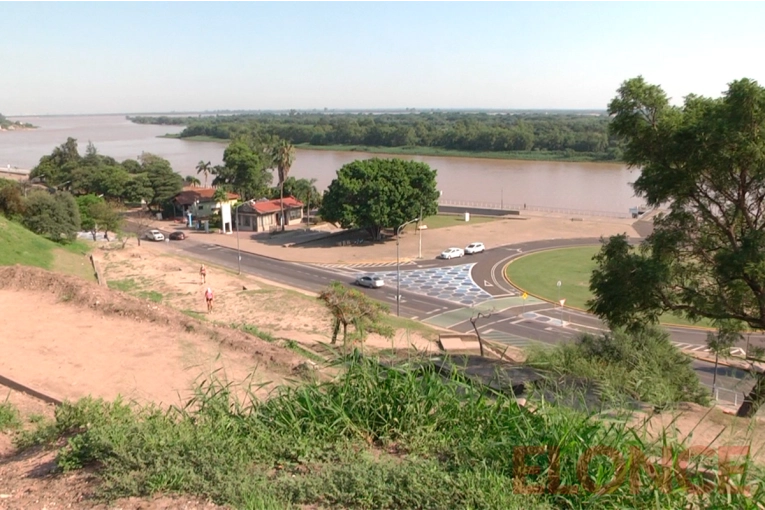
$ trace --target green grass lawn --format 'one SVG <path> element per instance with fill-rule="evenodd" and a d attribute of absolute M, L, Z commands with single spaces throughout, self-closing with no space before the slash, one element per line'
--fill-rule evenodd
<path fill-rule="evenodd" d="M 506 269 L 507 276 L 515 285 L 533 295 L 556 303 L 560 299 L 566 299 L 565 305 L 586 310 L 586 301 L 592 297 L 589 287 L 589 278 L 596 265 L 592 258 L 600 250 L 599 246 L 592 246 L 565 248 L 539 252 L 524 256 L 511 262 Z M 705 320 L 693 323 L 684 318 L 665 313 L 660 320 L 663 324 L 694 325 L 712 328 L 711 321 Z M 558 281 L 562 282 L 559 290 L 557 286 Z"/>
<path fill-rule="evenodd" d="M 426 225 L 428 230 L 456 226 L 485 223 L 498 220 L 499 218 L 478 216 L 471 215 L 469 223 L 464 221 L 464 215 L 459 215 L 441 214 L 426 217 L 422 222 L 423 225 Z M 402 232 L 416 232 L 416 223 L 406 226 Z"/>
<path fill-rule="evenodd" d="M 89 280 L 95 280 L 91 265 L 86 256 L 92 248 L 91 243 L 83 241 L 77 241 L 68 245 L 60 245 L 33 233 L 16 223 L 0 217 L 0 266 L 5 266 L 18 264 L 38 267 L 59 272 L 76 275 Z"/>

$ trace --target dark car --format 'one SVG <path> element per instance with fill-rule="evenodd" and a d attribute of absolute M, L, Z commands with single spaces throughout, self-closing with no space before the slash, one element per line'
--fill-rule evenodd
<path fill-rule="evenodd" d="M 180 231 L 176 231 L 176 232 L 171 233 L 169 237 L 170 240 L 182 240 L 186 239 L 186 234 Z"/>

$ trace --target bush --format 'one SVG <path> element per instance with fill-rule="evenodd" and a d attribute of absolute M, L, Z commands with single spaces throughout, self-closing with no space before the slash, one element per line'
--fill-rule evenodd
<path fill-rule="evenodd" d="M 660 407 L 681 402 L 694 402 L 705 406 L 709 400 L 708 393 L 700 383 L 691 365 L 692 360 L 671 344 L 668 333 L 656 328 L 652 328 L 636 333 L 620 331 L 600 336 L 587 334 L 580 336 L 575 342 L 560 344 L 554 347 L 531 348 L 527 362 L 529 365 L 549 370 L 558 375 L 567 375 L 580 377 L 597 385 L 603 395 L 609 395 L 615 398 L 629 398 L 653 404 Z"/>

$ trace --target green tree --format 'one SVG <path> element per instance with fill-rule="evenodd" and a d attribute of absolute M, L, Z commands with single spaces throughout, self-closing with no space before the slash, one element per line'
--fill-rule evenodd
<path fill-rule="evenodd" d="M 30 171 L 30 178 L 38 178 L 52 186 L 61 187 L 67 186 L 71 180 L 71 172 L 80 165 L 82 159 L 78 151 L 78 147 L 76 139 L 69 137 L 65 143 L 53 149 L 50 155 L 43 156 L 37 166 Z"/>
<path fill-rule="evenodd" d="M 196 167 L 197 174 L 203 174 L 204 180 L 204 187 L 207 188 L 207 178 L 211 171 L 211 165 L 210 161 L 206 162 L 200 160 Z"/>
<path fill-rule="evenodd" d="M 103 198 L 97 196 L 93 194 L 86 194 L 88 195 L 83 195 L 76 198 L 81 221 L 81 229 L 89 231 L 92 235 L 95 242 L 98 229 L 96 219 L 91 214 L 91 207 L 92 205 L 104 202 Z"/>
<path fill-rule="evenodd" d="M 131 179 L 125 183 L 124 193 L 122 198 L 125 202 L 132 203 L 150 203 L 154 196 L 154 190 L 151 181 L 146 173 L 139 173 L 134 175 L 133 175 Z"/>
<path fill-rule="evenodd" d="M 765 142 L 765 90 L 752 80 L 744 79 L 732 82 L 723 97 L 715 99 L 688 95 L 682 107 L 671 106 L 663 90 L 640 77 L 624 82 L 609 105 L 612 134 L 625 141 L 624 156 L 629 166 L 643 169 L 633 186 L 636 195 L 644 198 L 650 206 L 668 206 L 668 212 L 655 217 L 653 233 L 637 249 L 630 245 L 624 235 L 608 238 L 596 258 L 597 267 L 591 278 L 590 287 L 595 297 L 588 304 L 589 308 L 613 327 L 622 325 L 635 328 L 656 322 L 662 313 L 672 311 L 693 320 L 705 317 L 719 324 L 729 321 L 742 323 L 756 330 L 765 329 Z M 754 387 L 738 411 L 739 416 L 752 416 L 765 400 L 765 373 L 757 373 Z"/>
<path fill-rule="evenodd" d="M 148 202 L 149 207 L 159 209 L 181 191 L 183 186 L 183 177 L 173 171 L 169 161 L 156 155 L 148 153 L 143 153 L 139 159 L 143 170 L 149 181 L 153 194 L 151 198 Z"/>
<path fill-rule="evenodd" d="M 274 165 L 277 169 L 278 173 L 280 192 L 281 217 L 282 231 L 285 229 L 284 210 L 283 198 L 284 196 L 284 184 L 295 158 L 295 151 L 293 146 L 285 140 L 279 140 L 273 147 L 271 151 L 271 156 Z"/>
<path fill-rule="evenodd" d="M 358 160 L 343 166 L 324 194 L 320 212 L 321 217 L 327 221 L 340 224 L 343 228 L 365 228 L 374 239 L 380 239 L 383 228 L 395 228 L 421 215 L 426 216 L 437 213 L 438 192 L 436 188 L 436 172 L 425 163 L 395 159 L 376 159 Z"/>
<path fill-rule="evenodd" d="M 213 186 L 222 186 L 238 193 L 243 200 L 247 200 L 266 196 L 272 179 L 271 173 L 267 170 L 268 162 L 263 151 L 253 146 L 243 139 L 238 139 L 229 144 L 224 153 L 223 159 L 225 163 L 223 167 L 216 167 L 216 176 L 213 182 Z"/>
<path fill-rule="evenodd" d="M 26 227 L 36 233 L 57 242 L 66 243 L 75 240 L 80 227 L 80 217 L 78 207 L 73 196 L 66 192 L 60 192 L 53 195 L 45 191 L 35 191 L 28 196 L 25 205 L 26 209 L 23 222 Z"/>
<path fill-rule="evenodd" d="M 330 312 L 333 320 L 333 331 L 331 343 L 335 345 L 341 325 L 343 329 L 343 345 L 349 340 L 357 341 L 363 343 L 368 333 L 373 332 L 389 337 L 393 335 L 393 331 L 391 327 L 381 324 L 382 317 L 389 311 L 386 306 L 374 301 L 358 290 L 350 288 L 339 282 L 334 281 L 321 292 L 318 299 L 322 301 Z M 347 325 L 353 325 L 355 331 L 350 339 L 347 334 Z"/>

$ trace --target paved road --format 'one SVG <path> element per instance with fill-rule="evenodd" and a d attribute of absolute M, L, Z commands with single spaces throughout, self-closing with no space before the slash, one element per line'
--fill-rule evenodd
<path fill-rule="evenodd" d="M 573 239 L 532 242 L 495 248 L 478 255 L 450 260 L 424 260 L 400 266 L 401 286 L 400 315 L 459 332 L 474 332 L 470 318 L 479 312 L 492 315 L 477 322 L 482 336 L 507 345 L 523 347 L 535 342 L 554 344 L 566 339 L 572 339 L 583 332 L 605 332 L 603 324 L 596 318 L 588 314 L 531 298 L 524 300 L 519 296 L 519 291 L 508 284 L 501 273 L 508 260 L 530 252 L 559 247 L 597 244 L 599 239 Z M 379 289 L 359 289 L 366 294 L 389 305 L 392 312 L 396 313 L 396 264 L 361 267 L 341 264 L 323 265 L 299 264 L 241 252 L 241 268 L 243 272 L 317 293 L 334 279 L 351 285 L 358 274 L 377 274 L 386 279 L 386 286 Z M 235 270 L 237 266 L 237 251 L 211 243 L 203 243 L 188 239 L 181 242 L 168 243 L 172 248 Z M 687 328 L 667 327 L 674 342 L 700 350 L 705 346 L 706 332 Z M 740 370 L 718 367 L 717 385 L 726 388 L 738 388 L 739 393 L 748 390 L 751 383 L 739 381 L 745 374 Z M 703 383 L 712 386 L 714 368 L 708 363 L 694 360 L 694 367 Z M 734 400 L 733 394 L 723 393 L 721 399 Z"/>

